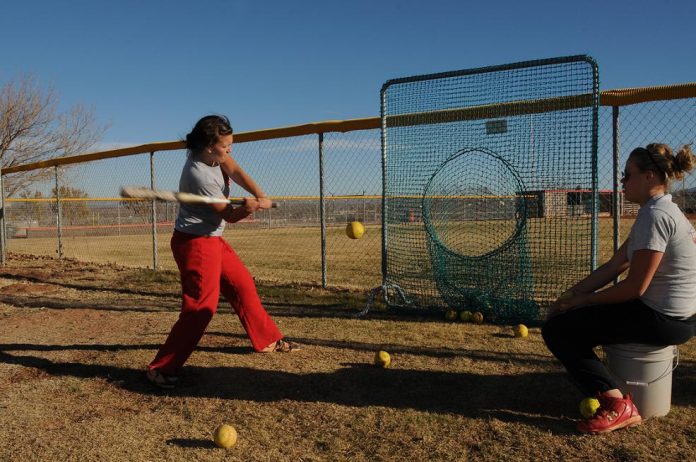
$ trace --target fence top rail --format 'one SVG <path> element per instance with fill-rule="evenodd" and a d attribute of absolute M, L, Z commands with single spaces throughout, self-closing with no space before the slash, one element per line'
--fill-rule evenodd
<path fill-rule="evenodd" d="M 291 126 L 236 133 L 234 135 L 234 143 L 240 143 L 308 135 L 335 132 L 344 132 L 360 130 L 375 129 L 380 127 L 380 118 L 376 117 L 344 120 L 334 120 Z M 54 158 L 28 164 L 13 166 L 2 169 L 2 175 L 58 166 L 126 156 L 164 151 L 185 150 L 185 141 L 169 141 L 167 142 L 158 142 L 66 157 Z"/>
<path fill-rule="evenodd" d="M 234 137 L 235 143 L 240 143 L 325 133 L 377 129 L 381 127 L 380 116 L 345 120 L 333 120 L 283 127 L 236 133 Z M 185 149 L 185 144 L 182 140 L 150 143 L 129 147 L 50 159 L 33 163 L 2 168 L 2 175 L 58 166 L 126 156 L 164 151 L 173 151 Z M 600 106 L 622 106 L 654 101 L 681 99 L 696 97 L 696 82 L 672 85 L 608 90 L 600 92 Z M 420 117 L 416 114 L 395 115 L 394 126 L 411 123 L 405 119 L 416 117 L 415 124 Z M 534 102 L 512 102 L 508 106 L 521 107 L 538 104 Z M 477 108 L 467 108 L 462 111 L 467 114 Z"/>
<path fill-rule="evenodd" d="M 600 104 L 603 106 L 623 106 L 656 101 L 680 99 L 684 99 L 696 97 L 696 82 L 669 85 L 637 88 L 632 88 L 609 90 L 600 92 Z"/>

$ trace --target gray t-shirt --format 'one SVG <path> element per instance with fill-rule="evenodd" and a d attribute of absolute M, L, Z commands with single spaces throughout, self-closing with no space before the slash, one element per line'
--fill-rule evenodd
<path fill-rule="evenodd" d="M 190 155 L 184 165 L 180 179 L 179 187 L 180 191 L 212 197 L 228 197 L 230 188 L 228 180 L 219 166 L 210 166 L 199 160 L 194 155 Z M 181 203 L 175 225 L 176 230 L 190 234 L 204 236 L 221 236 L 225 227 L 225 223 L 221 216 L 211 207 L 207 205 L 195 205 Z"/>
<path fill-rule="evenodd" d="M 635 222 L 629 234 L 627 252 L 629 262 L 635 250 L 648 249 L 665 253 L 648 288 L 640 298 L 647 305 L 658 312 L 671 316 L 684 319 L 696 314 L 696 231 L 672 199 L 670 194 L 652 198 L 640 208 Z"/>

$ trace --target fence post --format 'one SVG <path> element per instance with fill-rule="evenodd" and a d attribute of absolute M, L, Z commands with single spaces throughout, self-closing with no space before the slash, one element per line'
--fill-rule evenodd
<path fill-rule="evenodd" d="M 321 260 L 322 282 L 322 287 L 327 289 L 327 272 L 326 249 L 326 223 L 325 208 L 324 185 L 324 159 L 323 144 L 324 134 L 319 132 L 319 171 L 320 179 L 319 177 L 320 195 L 320 215 L 321 237 Z"/>
<path fill-rule="evenodd" d="M 157 271 L 158 265 L 158 253 L 157 226 L 156 221 L 157 217 L 156 210 L 156 203 L 155 199 L 152 199 L 151 204 L 152 237 L 153 257 L 153 271 Z M 154 152 L 150 152 L 150 183 L 151 189 L 155 190 L 154 162 Z"/>
<path fill-rule="evenodd" d="M 613 175 L 612 198 L 613 232 L 613 249 L 615 253 L 619 247 L 620 219 L 623 212 L 623 198 L 619 203 L 619 151 L 620 147 L 619 138 L 619 106 L 612 106 L 612 170 Z M 617 276 L 614 280 L 614 285 L 620 281 Z"/>
<path fill-rule="evenodd" d="M 5 266 L 6 262 L 6 243 L 7 245 L 6 237 L 5 214 L 5 206 L 4 185 L 2 175 L 2 170 L 0 166 L 0 266 Z"/>
<path fill-rule="evenodd" d="M 613 216 L 613 248 L 615 253 L 619 247 L 620 218 L 622 212 L 619 200 L 619 127 L 619 106 L 612 106 L 612 136 L 613 180 L 612 202 Z"/>
<path fill-rule="evenodd" d="M 63 258 L 62 226 L 62 207 L 60 195 L 59 182 L 59 167 L 54 165 L 55 181 L 55 194 L 57 206 L 56 221 L 57 227 L 58 249 L 58 258 L 61 259 Z"/>
<path fill-rule="evenodd" d="M 366 192 L 363 188 L 362 209 L 362 218 L 363 223 L 366 223 L 367 222 L 366 217 L 366 209 L 365 194 Z"/>

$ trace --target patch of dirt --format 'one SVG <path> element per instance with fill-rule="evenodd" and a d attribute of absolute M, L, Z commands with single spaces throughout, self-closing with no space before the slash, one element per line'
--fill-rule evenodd
<path fill-rule="evenodd" d="M 161 271 L 155 272 L 146 269 L 125 267 L 113 264 L 104 264 L 88 263 L 70 259 L 59 260 L 45 256 L 38 256 L 9 253 L 6 267 L 0 268 L 0 277 L 55 284 L 59 284 L 67 287 L 101 289 L 105 290 L 116 289 L 122 292 L 164 294 L 176 294 L 179 290 L 178 274 L 171 271 Z"/>
<path fill-rule="evenodd" d="M 36 295 L 48 295 L 56 292 L 60 290 L 58 286 L 49 284 L 41 283 L 22 282 L 16 283 L 8 283 L 5 279 L 4 284 L 0 283 L 0 294 L 29 296 Z"/>

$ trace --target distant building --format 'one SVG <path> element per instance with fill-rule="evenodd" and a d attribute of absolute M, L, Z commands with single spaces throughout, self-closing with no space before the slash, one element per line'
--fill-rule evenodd
<path fill-rule="evenodd" d="M 592 191 L 587 189 L 569 189 L 565 190 L 546 190 L 530 191 L 526 192 L 528 216 L 540 218 L 591 215 L 592 211 Z M 599 190 L 598 216 L 613 216 L 613 190 Z M 619 192 L 618 203 L 619 216 L 629 216 L 637 214 L 639 206 L 624 200 L 623 192 Z"/>

